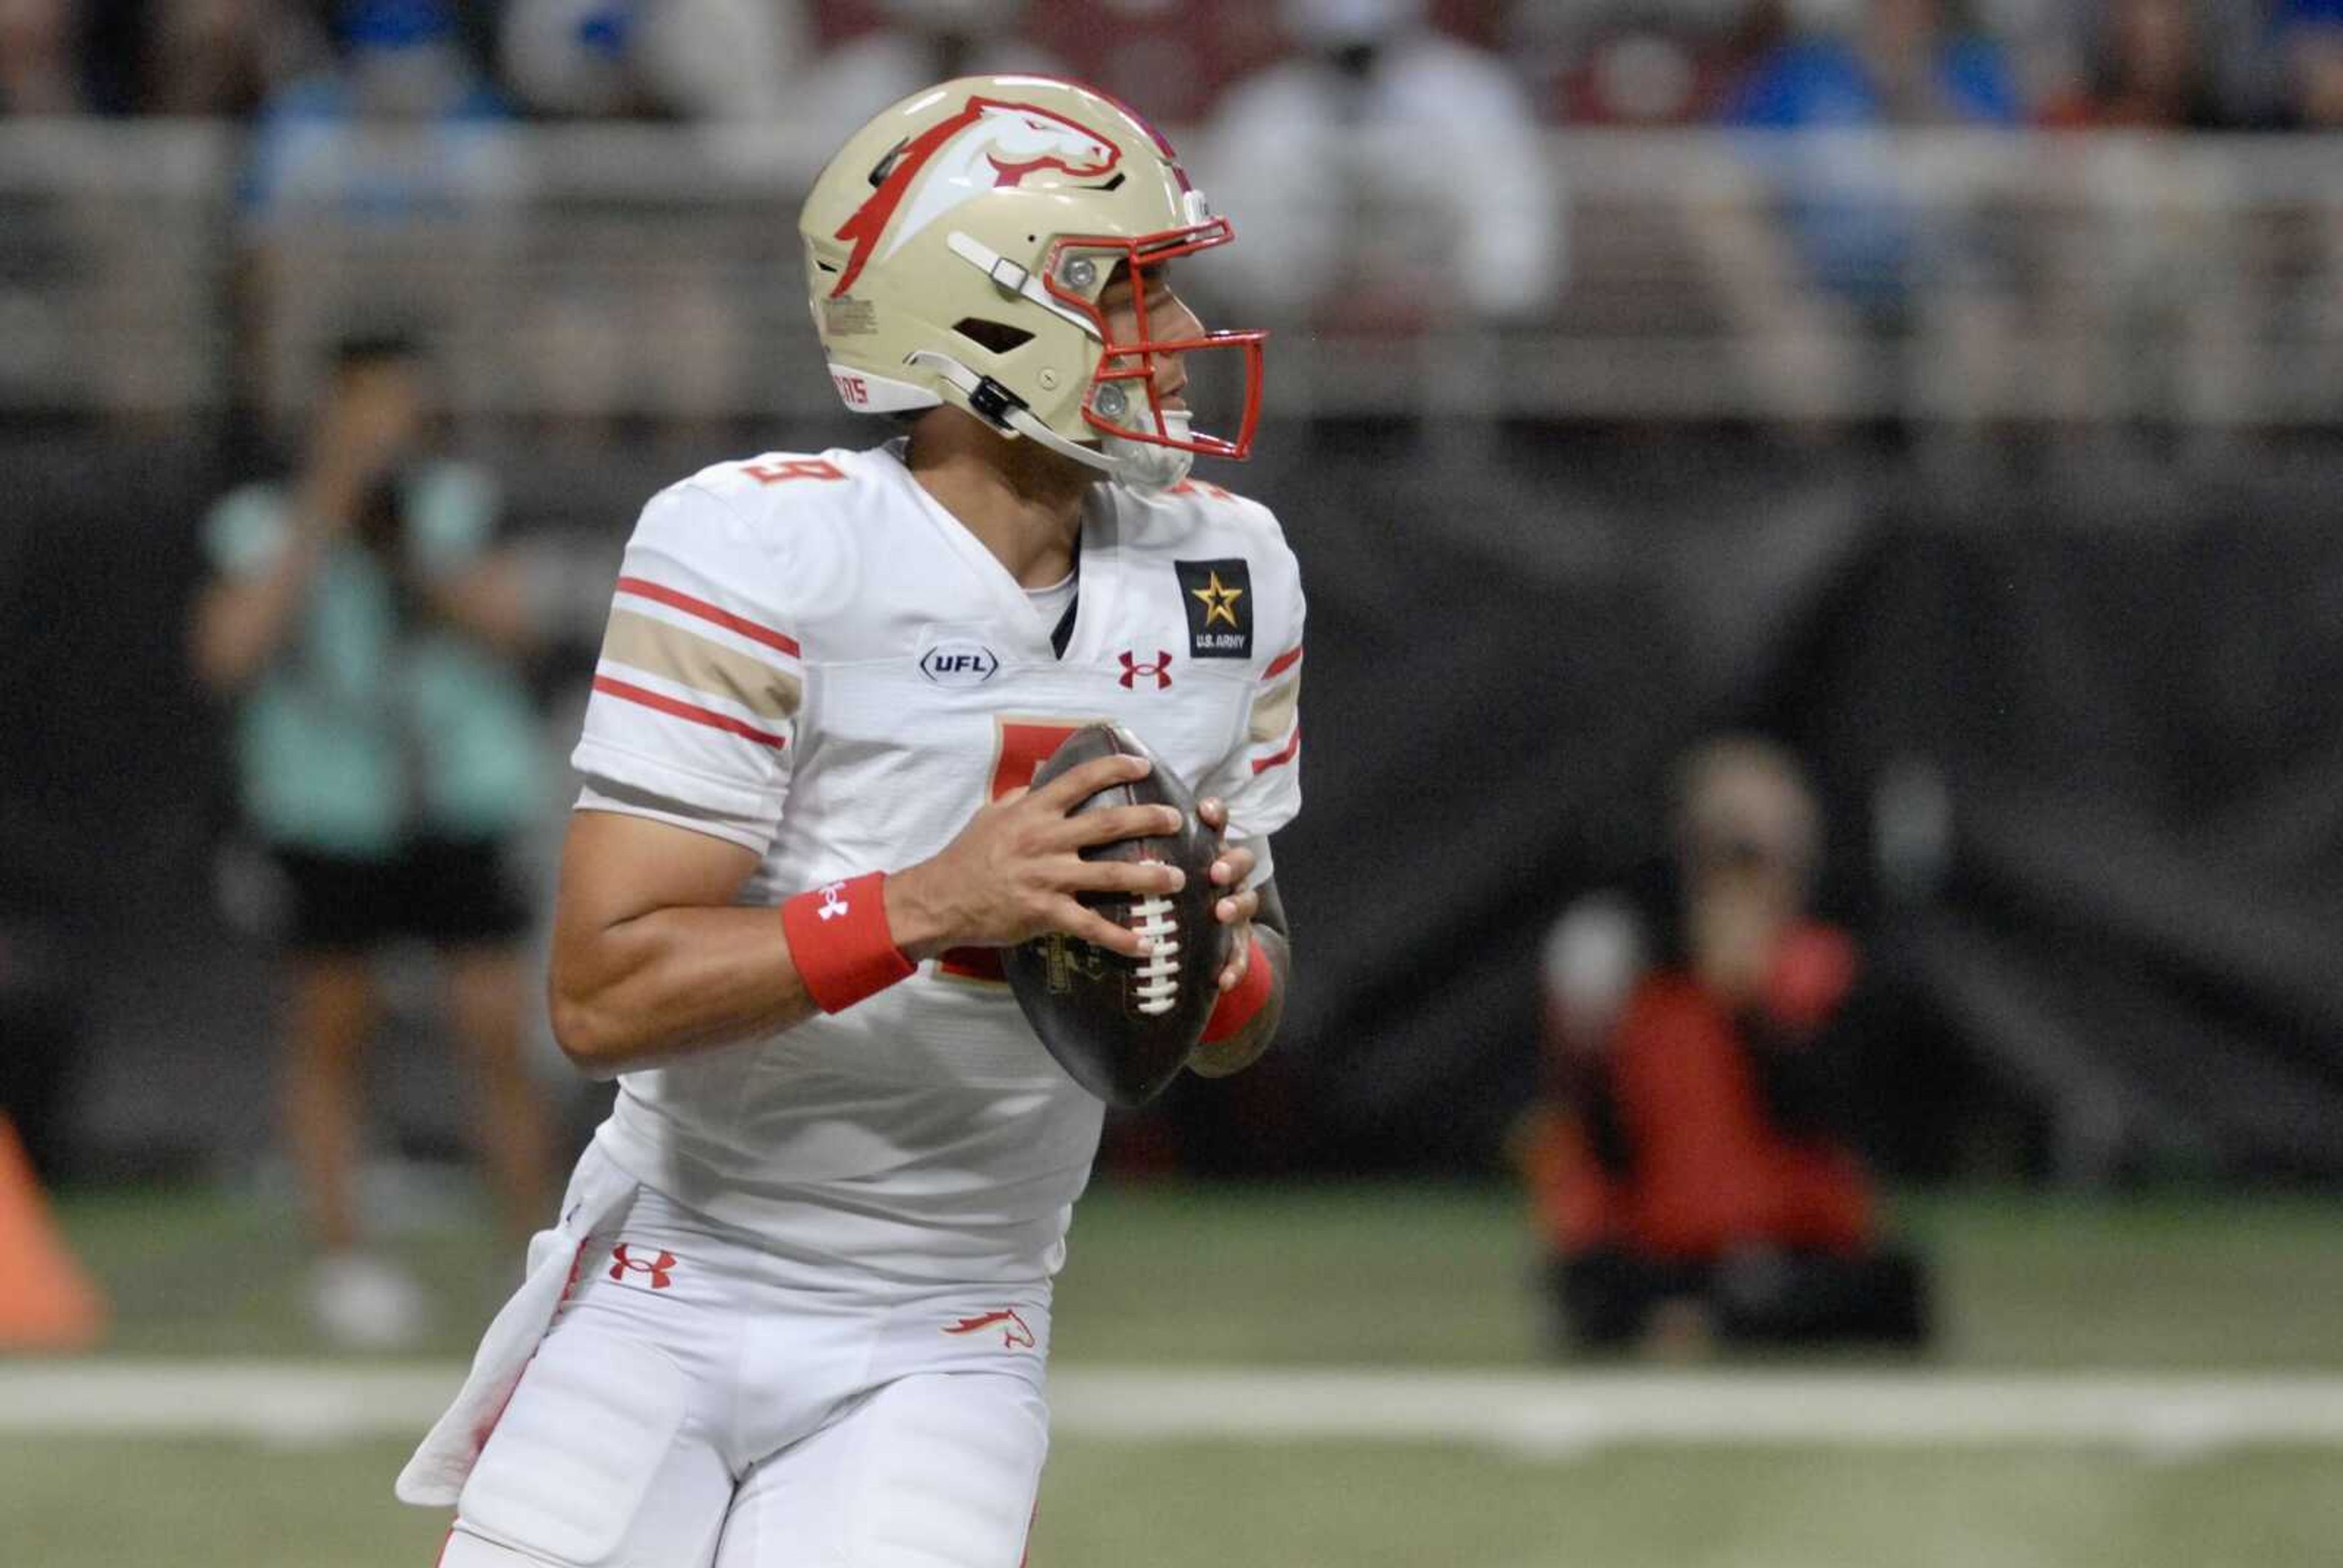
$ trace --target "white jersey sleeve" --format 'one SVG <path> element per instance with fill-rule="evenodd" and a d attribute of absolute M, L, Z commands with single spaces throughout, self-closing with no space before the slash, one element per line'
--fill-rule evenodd
<path fill-rule="evenodd" d="M 789 599 L 789 573 L 769 532 L 761 536 L 731 503 L 705 484 L 686 480 L 649 501 L 625 553 L 574 765 L 586 779 L 585 807 L 626 809 L 679 821 L 763 853 L 774 836 L 789 778 L 804 675 Z"/>
<path fill-rule="evenodd" d="M 1302 668 L 1305 604 L 1297 561 L 1280 538 L 1274 549 L 1259 561 L 1252 581 L 1259 600 L 1254 608 L 1253 692 L 1246 728 L 1237 745 L 1199 785 L 1198 796 L 1219 795 L 1229 807 L 1231 841 L 1245 842 L 1255 851 L 1256 864 L 1248 885 L 1257 886 L 1274 875 L 1269 837 L 1297 816 L 1301 806 L 1300 765 L 1302 733 L 1299 702 Z"/>

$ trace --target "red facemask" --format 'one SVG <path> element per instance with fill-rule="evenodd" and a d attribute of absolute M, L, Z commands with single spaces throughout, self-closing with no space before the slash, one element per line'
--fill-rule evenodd
<path fill-rule="evenodd" d="M 1051 296 L 1093 324 L 1102 343 L 1101 353 L 1082 407 L 1085 423 L 1101 434 L 1218 457 L 1242 460 L 1250 452 L 1260 408 L 1264 330 L 1221 331 L 1179 338 L 1155 339 L 1151 333 L 1146 269 L 1230 242 L 1234 233 L 1226 217 L 1134 238 L 1061 236 L 1050 248 L 1042 276 Z M 1232 351 L 1242 356 L 1243 384 L 1234 435 L 1216 435 L 1185 427 L 1188 421 L 1167 417 L 1155 390 L 1159 356 L 1180 355 L 1186 361 L 1210 351 Z M 1068 264 L 1083 261 L 1106 269 L 1126 264 L 1131 284 L 1137 337 L 1118 338 L 1103 312 L 1084 293 L 1070 289 L 1064 281 Z"/>

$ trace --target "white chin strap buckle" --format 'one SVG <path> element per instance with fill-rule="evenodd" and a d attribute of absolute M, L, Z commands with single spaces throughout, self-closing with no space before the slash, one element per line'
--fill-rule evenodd
<path fill-rule="evenodd" d="M 1192 467 L 1194 453 L 1181 447 L 1111 434 L 1103 437 L 1102 449 L 1119 480 L 1144 490 L 1169 490 L 1185 480 Z M 1190 417 L 1186 411 L 1167 411 L 1162 415 L 1166 434 L 1176 440 L 1189 439 Z"/>
<path fill-rule="evenodd" d="M 940 351 L 922 349 L 907 356 L 906 364 L 929 369 L 960 393 L 972 411 L 1006 435 L 1026 437 L 1060 455 L 1101 471 L 1116 480 L 1142 490 L 1168 490 L 1184 480 L 1192 467 L 1192 452 L 1122 436 L 1106 435 L 1098 449 L 1068 439 L 1049 427 L 1008 389 Z M 1188 439 L 1190 416 L 1183 410 L 1164 413 L 1166 432 L 1179 440 Z"/>

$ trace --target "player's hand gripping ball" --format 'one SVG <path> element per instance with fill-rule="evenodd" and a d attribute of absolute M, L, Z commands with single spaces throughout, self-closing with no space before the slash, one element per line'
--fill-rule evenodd
<path fill-rule="evenodd" d="M 1012 993 L 1046 1048 L 1076 1082 L 1112 1106 L 1133 1107 L 1152 1098 L 1172 1080 L 1194 1050 L 1218 997 L 1217 977 L 1229 961 L 1228 929 L 1213 918 L 1212 905 L 1221 893 L 1209 879 L 1219 837 L 1201 822 L 1191 790 L 1126 729 L 1094 723 L 1070 735 L 1035 773 L 1031 783 L 1038 789 L 1077 765 L 1120 752 L 1148 757 L 1154 766 L 1145 777 L 1100 791 L 1074 809 L 1076 814 L 1126 805 L 1170 805 L 1182 814 L 1178 834 L 1121 839 L 1082 849 L 1084 859 L 1166 862 L 1186 873 L 1183 890 L 1172 895 L 1083 894 L 1082 900 L 1105 917 L 1153 940 L 1153 950 L 1144 958 L 1131 959 L 1054 932 L 1003 950 L 1001 959 Z"/>

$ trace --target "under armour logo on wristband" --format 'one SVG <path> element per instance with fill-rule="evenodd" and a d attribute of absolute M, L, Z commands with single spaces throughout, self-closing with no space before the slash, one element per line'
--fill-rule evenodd
<path fill-rule="evenodd" d="M 915 966 L 895 947 L 885 911 L 884 872 L 872 872 L 832 882 L 786 900 L 780 910 L 792 961 L 809 996 L 822 1011 L 834 1013 L 913 974 Z"/>

